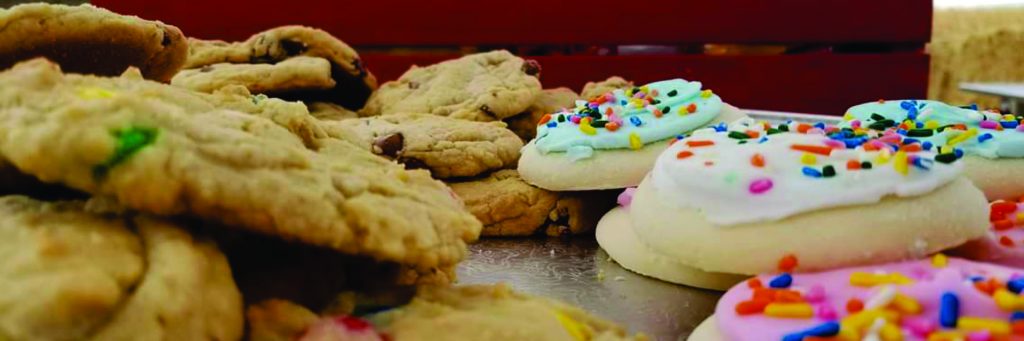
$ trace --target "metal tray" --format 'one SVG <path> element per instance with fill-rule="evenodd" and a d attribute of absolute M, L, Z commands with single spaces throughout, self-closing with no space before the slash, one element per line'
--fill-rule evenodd
<path fill-rule="evenodd" d="M 559 299 L 578 306 L 596 315 L 626 326 L 632 332 L 642 332 L 656 340 L 685 340 L 695 327 L 711 314 L 721 293 L 672 284 L 636 274 L 617 265 L 598 245 L 592 234 L 566 239 L 486 239 L 470 246 L 470 257 L 458 268 L 459 284 L 507 283 L 522 292 Z M 804 122 L 824 121 L 833 123 L 838 121 L 837 117 L 752 110 L 746 110 L 752 118 L 777 123 L 789 120 Z"/>

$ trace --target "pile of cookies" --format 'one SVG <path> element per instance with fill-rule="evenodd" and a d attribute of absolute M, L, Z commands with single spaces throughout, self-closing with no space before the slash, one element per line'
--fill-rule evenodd
<path fill-rule="evenodd" d="M 563 90 L 541 91 L 538 65 L 500 50 L 411 70 L 399 80 L 379 85 L 353 49 L 324 31 L 300 26 L 277 27 L 237 43 L 188 39 L 178 28 L 93 7 L 30 4 L 0 10 L 0 69 L 0 233 L 8 237 L 1 269 L 11 296 L 0 304 L 0 334 L 4 339 L 345 340 L 468 339 L 613 340 L 643 338 L 561 302 L 516 293 L 503 285 L 451 287 L 455 266 L 467 256 L 467 245 L 482 235 L 561 235 L 586 232 L 614 201 L 615 193 L 557 193 L 537 188 L 523 181 L 515 170 L 524 141 L 508 125 L 520 126 L 556 106 L 571 106 L 576 94 Z"/>

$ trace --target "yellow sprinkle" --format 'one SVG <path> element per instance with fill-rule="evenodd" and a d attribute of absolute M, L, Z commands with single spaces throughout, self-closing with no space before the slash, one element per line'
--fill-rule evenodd
<path fill-rule="evenodd" d="M 646 85 L 640 87 L 640 91 L 644 93 L 649 93 L 649 87 Z"/>
<path fill-rule="evenodd" d="M 854 119 L 854 117 L 851 112 L 846 112 L 843 117 L 843 120 L 846 121 L 850 121 Z"/>
<path fill-rule="evenodd" d="M 805 165 L 812 165 L 816 164 L 816 159 L 815 155 L 808 153 L 803 153 L 800 159 L 800 162 Z"/>
<path fill-rule="evenodd" d="M 892 155 L 889 149 L 887 148 L 883 148 L 884 149 L 881 149 L 874 161 L 875 165 L 882 165 L 888 163 Z"/>
<path fill-rule="evenodd" d="M 1012 115 L 1006 114 L 1008 115 L 1003 115 L 1002 119 L 1006 121 L 1014 121 L 1017 119 Z"/>
<path fill-rule="evenodd" d="M 979 131 L 975 128 L 970 128 L 965 132 L 958 135 L 948 140 L 946 145 L 951 147 L 977 135 Z"/>
<path fill-rule="evenodd" d="M 925 122 L 924 127 L 924 128 L 929 129 L 935 129 L 939 127 L 939 122 L 935 120 L 929 120 Z"/>
<path fill-rule="evenodd" d="M 764 313 L 766 316 L 787 318 L 809 318 L 813 317 L 813 309 L 811 305 L 806 303 L 772 303 L 765 306 Z"/>
<path fill-rule="evenodd" d="M 631 132 L 629 136 L 630 147 L 635 150 L 639 149 L 643 147 L 643 144 L 640 138 L 635 132 Z"/>
<path fill-rule="evenodd" d="M 941 253 L 936 253 L 932 258 L 932 263 L 933 267 L 938 268 L 942 268 L 946 267 L 948 263 L 948 259 L 945 255 Z"/>
<path fill-rule="evenodd" d="M 582 133 L 589 135 L 596 135 L 597 132 L 595 128 L 590 125 L 591 119 L 590 117 L 585 117 L 580 120 L 579 128 Z"/>
<path fill-rule="evenodd" d="M 1024 309 L 1024 297 L 1021 297 L 1011 292 L 1004 288 L 1000 288 L 995 291 L 993 297 L 998 307 L 1006 311 L 1016 311 Z"/>
<path fill-rule="evenodd" d="M 873 324 L 875 320 L 882 318 L 889 322 L 896 322 L 899 318 L 899 313 L 890 310 L 868 309 L 862 311 L 849 315 L 841 320 L 841 329 L 848 329 L 856 331 L 861 331 Z"/>
<path fill-rule="evenodd" d="M 938 148 L 938 153 L 943 154 L 952 153 L 953 151 L 951 147 L 947 147 L 943 146 Z"/>
<path fill-rule="evenodd" d="M 900 273 L 882 274 L 876 274 L 864 272 L 855 272 L 850 275 L 850 284 L 856 286 L 867 287 L 884 284 L 891 284 L 904 285 L 913 283 L 913 281 Z"/>
<path fill-rule="evenodd" d="M 1024 213 L 1017 213 L 1015 217 L 1017 219 L 1015 219 L 1017 224 L 1024 224 Z"/>
<path fill-rule="evenodd" d="M 896 324 L 892 323 L 887 323 L 883 325 L 880 331 L 880 335 L 882 340 L 887 341 L 903 341 L 903 335 L 901 330 Z"/>
<path fill-rule="evenodd" d="M 916 123 L 914 121 L 907 119 L 906 120 L 902 122 L 904 124 L 910 127 L 914 127 Z"/>
<path fill-rule="evenodd" d="M 964 334 L 960 332 L 954 331 L 937 331 L 929 334 L 927 341 L 939 341 L 960 340 L 964 340 L 965 338 Z"/>
<path fill-rule="evenodd" d="M 1011 328 L 1008 322 L 1002 320 L 974 317 L 960 317 L 957 321 L 957 328 L 966 331 L 974 331 L 985 330 L 997 335 L 1006 335 L 1010 333 Z"/>
<path fill-rule="evenodd" d="M 706 90 L 702 90 L 700 94 L 700 97 L 704 98 L 708 98 L 712 96 L 713 94 L 712 90 L 708 89 Z"/>
<path fill-rule="evenodd" d="M 679 106 L 678 109 L 678 114 L 681 116 L 685 116 L 689 114 L 689 113 L 686 106 Z"/>
<path fill-rule="evenodd" d="M 890 306 L 900 312 L 900 313 L 914 315 L 919 314 L 923 309 L 919 302 L 917 302 L 914 298 L 901 294 L 896 294 Z"/>
<path fill-rule="evenodd" d="M 908 156 L 906 152 L 901 150 L 896 153 L 893 159 L 894 162 L 893 165 L 896 171 L 902 175 L 906 176 L 908 173 Z"/>
<path fill-rule="evenodd" d="M 112 98 L 115 94 L 114 92 L 100 88 L 94 87 L 87 87 L 85 88 L 80 88 L 78 91 L 78 97 L 85 99 L 107 99 Z"/>
<path fill-rule="evenodd" d="M 841 327 L 838 336 L 837 334 L 837 339 L 846 341 L 847 340 L 854 341 L 858 340 L 862 340 L 859 329 L 858 331 L 845 325 L 841 323 Z"/>
<path fill-rule="evenodd" d="M 579 323 L 570 317 L 560 312 L 554 311 L 556 318 L 560 323 L 573 338 L 574 339 L 579 341 L 583 341 L 587 340 L 587 335 L 583 326 Z"/>

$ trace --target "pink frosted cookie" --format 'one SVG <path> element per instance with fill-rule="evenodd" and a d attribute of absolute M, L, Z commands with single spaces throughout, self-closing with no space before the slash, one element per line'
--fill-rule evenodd
<path fill-rule="evenodd" d="M 690 340 L 785 340 L 1017 340 L 1024 336 L 1024 298 L 1020 294 L 1024 286 L 1024 270 L 946 257 L 940 254 L 930 259 L 803 274 L 760 275 L 730 289 L 718 303 L 714 316 L 706 321 L 691 335 Z"/>
<path fill-rule="evenodd" d="M 956 249 L 950 253 L 963 257 L 1005 265 L 1024 268 L 1024 203 L 1000 200 L 990 203 L 990 213 L 991 229 L 986 237 L 972 241 Z"/>

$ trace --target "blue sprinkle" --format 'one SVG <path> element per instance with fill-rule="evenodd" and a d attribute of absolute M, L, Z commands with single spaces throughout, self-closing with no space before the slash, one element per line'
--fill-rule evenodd
<path fill-rule="evenodd" d="M 557 127 L 557 122 L 553 121 L 549 121 L 546 125 L 547 127 L 552 128 L 553 128 Z"/>
<path fill-rule="evenodd" d="M 792 283 L 792 276 L 788 273 L 783 273 L 778 276 L 774 278 L 768 283 L 771 288 L 788 288 Z"/>
<path fill-rule="evenodd" d="M 972 282 L 977 282 L 985 280 L 986 279 L 982 276 L 974 275 L 967 278 Z"/>
<path fill-rule="evenodd" d="M 1013 312 L 1010 318 L 1010 320 L 1011 322 L 1019 320 L 1024 319 L 1024 312 L 1020 311 L 1015 311 L 1017 312 Z"/>
<path fill-rule="evenodd" d="M 899 129 L 898 128 L 897 133 L 901 135 L 905 135 L 907 134 L 907 130 L 903 129 Z"/>
<path fill-rule="evenodd" d="M 904 145 L 917 143 L 921 142 L 919 140 L 912 138 L 906 138 L 902 140 Z"/>
<path fill-rule="evenodd" d="M 900 107 L 905 110 L 917 109 L 916 108 L 916 101 L 912 100 L 905 100 L 900 103 Z"/>
<path fill-rule="evenodd" d="M 918 157 L 914 159 L 913 164 L 915 166 L 921 169 L 925 170 L 929 170 L 932 166 L 934 164 L 934 160 L 928 159 Z"/>
<path fill-rule="evenodd" d="M 642 122 L 640 118 L 636 116 L 631 116 L 629 119 L 630 121 L 633 125 L 638 127 L 642 125 Z"/>
<path fill-rule="evenodd" d="M 988 140 L 993 138 L 993 135 L 989 133 L 984 133 L 986 134 L 979 135 L 977 139 L 979 143 L 982 143 Z"/>
<path fill-rule="evenodd" d="M 967 107 L 973 110 L 978 110 L 978 105 L 976 103 L 972 103 Z"/>
<path fill-rule="evenodd" d="M 963 157 L 964 153 L 962 149 L 958 148 L 954 148 L 954 153 L 955 155 L 958 159 Z"/>
<path fill-rule="evenodd" d="M 718 125 L 717 125 L 713 128 L 717 131 L 715 132 L 724 132 L 728 130 L 727 125 L 723 122 Z"/>
<path fill-rule="evenodd" d="M 686 135 L 684 134 L 680 134 L 676 136 L 677 141 L 678 140 L 681 140 L 686 138 Z"/>
<path fill-rule="evenodd" d="M 810 337 L 829 337 L 838 335 L 840 328 L 840 324 L 835 321 L 829 321 L 799 332 L 788 334 L 783 337 L 783 341 L 801 341 L 805 338 Z"/>
<path fill-rule="evenodd" d="M 758 143 L 763 143 L 768 141 L 768 137 L 764 136 L 759 139 Z"/>
<path fill-rule="evenodd" d="M 620 103 L 620 105 L 626 105 L 627 103 L 627 101 L 625 100 L 621 100 Z"/>
<path fill-rule="evenodd" d="M 959 315 L 959 300 L 957 296 L 951 292 L 946 292 L 942 294 L 941 299 L 939 317 L 939 322 L 942 327 L 949 328 L 956 328 Z"/>
<path fill-rule="evenodd" d="M 1015 279 L 1008 281 L 1006 285 L 1008 290 L 1016 294 L 1020 294 L 1024 288 L 1024 279 Z"/>
<path fill-rule="evenodd" d="M 812 167 L 805 166 L 804 168 L 803 166 L 802 172 L 804 175 L 816 178 L 820 178 L 822 175 L 822 173 L 816 169 Z"/>
<path fill-rule="evenodd" d="M 1020 124 L 1016 121 L 1001 121 L 1000 124 L 1003 128 L 1013 129 L 1016 128 Z"/>
<path fill-rule="evenodd" d="M 814 124 L 813 123 L 813 127 L 820 129 L 824 129 L 825 128 L 825 124 L 822 122 L 818 122 Z"/>
<path fill-rule="evenodd" d="M 922 149 L 926 151 L 930 150 L 933 146 L 933 145 L 930 141 L 926 141 L 922 143 Z"/>
<path fill-rule="evenodd" d="M 915 124 L 915 128 L 920 129 L 924 127 L 924 124 L 921 122 L 916 122 Z"/>
<path fill-rule="evenodd" d="M 588 107 L 592 109 L 596 109 L 600 106 L 596 103 L 590 103 L 589 102 Z"/>

